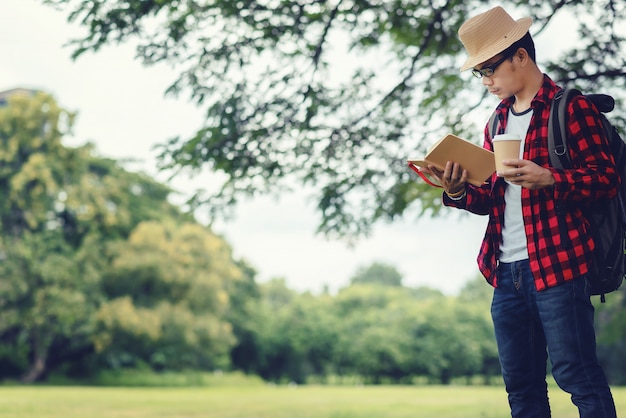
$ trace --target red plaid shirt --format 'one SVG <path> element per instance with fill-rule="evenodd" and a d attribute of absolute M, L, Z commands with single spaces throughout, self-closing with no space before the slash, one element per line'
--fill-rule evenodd
<path fill-rule="evenodd" d="M 544 75 L 544 82 L 531 104 L 534 111 L 525 141 L 523 158 L 551 170 L 556 181 L 553 187 L 534 190 L 522 188 L 522 211 L 530 265 L 538 292 L 587 273 L 594 242 L 588 230 L 589 225 L 580 208 L 588 201 L 616 196 L 619 178 L 596 108 L 582 96 L 578 96 L 571 101 L 568 107 L 568 143 L 573 169 L 558 170 L 550 167 L 547 143 L 548 123 L 551 102 L 559 88 L 549 77 Z M 505 202 L 504 197 L 506 182 L 494 174 L 482 187 L 467 186 L 467 196 L 459 201 L 453 201 L 444 194 L 444 205 L 465 209 L 475 214 L 489 215 L 489 221 L 477 260 L 480 271 L 495 288 L 498 284 L 497 267 L 504 215 Z M 498 133 L 503 133 L 506 126 L 509 110 L 515 100 L 511 97 L 502 101 L 496 110 L 500 124 Z M 555 210 L 555 201 L 566 201 L 568 209 L 564 215 L 558 216 Z M 493 150 L 488 125 L 484 133 L 484 148 Z"/>

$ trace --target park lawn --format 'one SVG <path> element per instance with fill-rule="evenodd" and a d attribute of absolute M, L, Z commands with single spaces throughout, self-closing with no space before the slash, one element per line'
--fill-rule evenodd
<path fill-rule="evenodd" d="M 257 387 L 152 388 L 13 386 L 0 387 L 0 417 L 23 418 L 147 418 L 170 417 L 234 418 L 459 418 L 499 418 L 510 416 L 504 390 L 500 387 L 460 386 L 366 386 L 360 387 L 310 386 L 287 387 L 270 385 Z M 561 418 L 578 418 L 577 411 L 571 404 L 567 395 L 553 387 L 551 393 L 553 416 Z M 626 388 L 613 388 L 619 414 L 626 414 Z"/>

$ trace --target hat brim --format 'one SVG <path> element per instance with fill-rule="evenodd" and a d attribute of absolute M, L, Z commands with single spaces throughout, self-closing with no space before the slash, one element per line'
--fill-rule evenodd
<path fill-rule="evenodd" d="M 466 61 L 461 67 L 460 71 L 464 71 L 474 67 L 479 64 L 484 62 L 502 52 L 519 40 L 527 33 L 532 23 L 532 18 L 526 17 L 516 21 L 516 26 L 510 31 L 498 42 L 494 43 L 477 55 L 468 57 Z"/>

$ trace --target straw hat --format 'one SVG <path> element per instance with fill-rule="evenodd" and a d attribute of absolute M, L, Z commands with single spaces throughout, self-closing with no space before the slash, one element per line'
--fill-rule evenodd
<path fill-rule="evenodd" d="M 506 49 L 525 35 L 532 23 L 532 19 L 528 17 L 515 21 L 502 7 L 498 6 L 474 17 L 465 22 L 460 28 L 458 32 L 460 38 L 469 55 L 468 59 L 461 68 L 462 72 L 490 59 Z"/>

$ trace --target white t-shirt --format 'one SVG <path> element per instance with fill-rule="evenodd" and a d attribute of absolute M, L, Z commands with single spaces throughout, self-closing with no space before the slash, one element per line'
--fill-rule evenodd
<path fill-rule="evenodd" d="M 502 231 L 502 241 L 500 245 L 500 252 L 499 260 L 502 262 L 512 262 L 527 259 L 528 255 L 526 236 L 524 228 L 521 203 L 521 186 L 507 182 L 505 193 L 505 200 L 504 223 Z M 525 139 L 533 113 L 532 107 L 524 112 L 518 114 L 514 113 L 512 107 L 510 107 L 505 133 L 518 134 L 522 139 L 520 147 L 520 160 L 523 156 Z"/>

